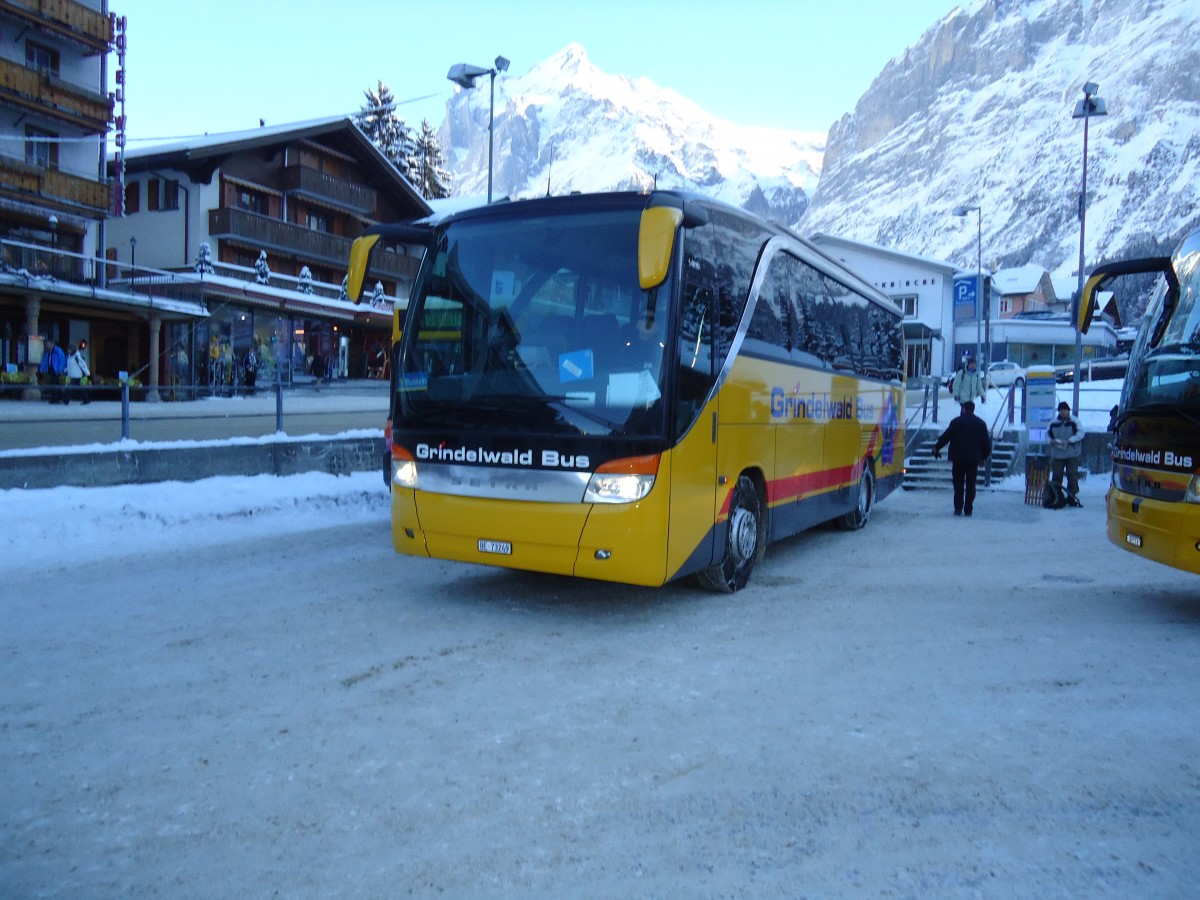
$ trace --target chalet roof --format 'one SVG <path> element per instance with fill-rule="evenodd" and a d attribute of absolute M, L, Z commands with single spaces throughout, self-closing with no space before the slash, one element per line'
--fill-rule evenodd
<path fill-rule="evenodd" d="M 1002 295 L 1029 294 L 1036 292 L 1047 273 L 1044 267 L 1031 263 L 1023 266 L 998 269 L 993 276 L 993 283 Z"/>
<path fill-rule="evenodd" d="M 126 151 L 124 159 L 127 173 L 171 169 L 185 172 L 196 182 L 209 183 L 216 170 L 233 155 L 261 149 L 271 153 L 294 141 L 318 139 L 358 159 L 366 170 L 381 178 L 393 193 L 401 196 L 414 207 L 414 218 L 431 214 L 429 205 L 416 189 L 374 145 L 350 117 L 340 116 L 239 131 L 190 137 L 185 140 Z M 108 164 L 111 172 L 116 155 L 110 154 Z"/>
<path fill-rule="evenodd" d="M 809 240 L 819 246 L 839 246 L 936 270 L 951 275 L 957 270 L 947 261 L 916 255 L 870 243 L 818 232 L 810 236 Z"/>

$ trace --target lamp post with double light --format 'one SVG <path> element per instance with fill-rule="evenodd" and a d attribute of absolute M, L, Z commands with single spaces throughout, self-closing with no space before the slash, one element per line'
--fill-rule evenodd
<path fill-rule="evenodd" d="M 447 78 L 464 89 L 472 89 L 476 79 L 484 75 L 490 75 L 489 123 L 488 134 L 488 178 L 487 201 L 490 205 L 492 200 L 493 166 L 494 87 L 496 74 L 507 70 L 511 62 L 502 56 L 497 56 L 491 69 L 463 63 L 452 66 L 447 74 Z"/>
<path fill-rule="evenodd" d="M 1098 83 L 1088 82 L 1081 87 L 1085 97 L 1077 103 L 1071 117 L 1084 120 L 1084 137 L 1081 187 L 1078 204 L 1078 215 L 1080 223 L 1080 235 L 1077 288 L 1072 300 L 1072 315 L 1075 332 L 1075 353 L 1073 370 L 1073 394 L 1072 409 L 1075 415 L 1079 415 L 1079 402 L 1082 359 L 1082 295 L 1085 277 L 1085 229 L 1087 194 L 1088 138 L 1090 117 L 1107 115 L 1106 102 L 1097 95 Z"/>

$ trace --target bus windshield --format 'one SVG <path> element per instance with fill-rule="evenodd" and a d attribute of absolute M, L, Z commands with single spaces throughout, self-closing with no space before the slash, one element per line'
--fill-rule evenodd
<path fill-rule="evenodd" d="M 1132 354 L 1133 361 L 1125 387 L 1124 407 L 1130 411 L 1154 408 L 1187 408 L 1193 412 L 1200 411 L 1200 240 L 1195 247 L 1185 247 L 1176 257 L 1175 268 L 1179 281 L 1179 296 L 1173 309 L 1167 306 L 1168 293 L 1165 284 L 1159 284 Z"/>
<path fill-rule="evenodd" d="M 637 258 L 640 205 L 546 216 L 494 216 L 453 220 L 435 234 L 408 312 L 397 364 L 397 423 L 412 426 L 497 426 L 506 431 L 549 434 L 642 436 L 663 435 L 666 422 L 663 378 L 672 278 L 646 292 L 639 287 Z"/>

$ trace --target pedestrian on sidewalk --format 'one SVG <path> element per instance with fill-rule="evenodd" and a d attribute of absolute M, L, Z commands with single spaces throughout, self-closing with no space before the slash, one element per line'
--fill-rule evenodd
<path fill-rule="evenodd" d="M 1066 478 L 1065 506 L 1081 507 L 1077 498 L 1079 462 L 1085 433 L 1078 419 L 1072 414 L 1070 405 L 1064 401 L 1059 404 L 1056 418 L 1051 421 L 1047 429 L 1047 434 L 1050 445 L 1050 483 L 1062 487 L 1064 474 Z"/>
<path fill-rule="evenodd" d="M 971 399 L 963 403 L 960 415 L 952 420 L 936 442 L 933 451 L 934 458 L 939 460 L 942 447 L 949 445 L 948 458 L 952 464 L 953 510 L 955 516 L 972 516 L 976 491 L 976 483 L 979 465 L 989 459 L 992 448 L 991 439 L 987 426 L 982 419 L 974 414 L 975 406 Z"/>
<path fill-rule="evenodd" d="M 86 379 L 90 379 L 91 373 L 86 361 L 83 356 L 80 345 L 71 348 L 67 361 L 66 371 L 70 384 L 75 387 L 82 388 Z M 81 396 L 83 405 L 90 403 L 90 394 L 85 388 L 76 393 Z"/>
<path fill-rule="evenodd" d="M 62 378 L 66 372 L 67 364 L 66 355 L 53 338 L 47 338 L 42 358 L 38 368 L 39 375 L 45 376 L 44 382 L 52 386 L 48 392 L 50 404 L 61 403 L 66 406 L 67 402 L 62 384 Z"/>
<path fill-rule="evenodd" d="M 964 364 L 953 376 L 951 386 L 951 393 L 955 400 L 961 404 L 974 401 L 977 397 L 986 404 L 986 384 L 984 378 L 978 370 L 976 360 L 971 357 L 966 360 Z"/>
<path fill-rule="evenodd" d="M 314 386 L 316 391 L 319 392 L 321 385 L 325 378 L 326 370 L 326 362 L 324 356 L 318 352 L 313 355 L 311 365 L 311 373 L 314 378 Z"/>

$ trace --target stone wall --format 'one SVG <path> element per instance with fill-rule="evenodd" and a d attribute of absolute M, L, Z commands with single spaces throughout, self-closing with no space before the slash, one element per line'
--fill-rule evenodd
<path fill-rule="evenodd" d="M 342 440 L 286 440 L 271 442 L 189 447 L 119 449 L 84 453 L 62 452 L 0 458 L 0 489 L 21 488 L 47 488 L 63 485 L 92 487 L 172 481 L 193 481 L 209 477 L 269 474 L 281 476 L 313 471 L 341 474 L 360 471 L 383 471 L 383 442 L 378 437 Z"/>

